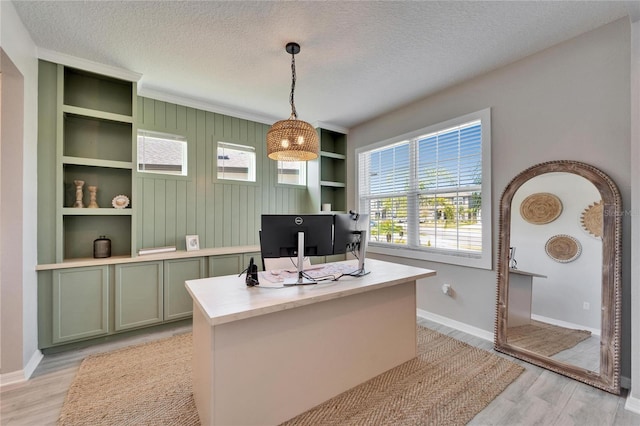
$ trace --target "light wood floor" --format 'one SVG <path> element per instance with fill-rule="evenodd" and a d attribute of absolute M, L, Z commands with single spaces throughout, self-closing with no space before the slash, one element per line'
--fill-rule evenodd
<path fill-rule="evenodd" d="M 602 391 L 529 364 L 515 360 L 526 368 L 525 372 L 468 424 L 475 425 L 523 425 L 640 426 L 640 416 L 624 410 L 625 399 Z M 109 351 L 131 345 L 190 331 L 190 327 L 182 326 L 160 332 L 94 346 L 84 349 L 45 356 L 28 382 L 4 388 L 0 394 L 0 424 L 4 426 L 14 425 L 37 426 L 55 425 L 67 391 L 83 358 L 90 354 Z M 492 342 L 419 318 L 418 323 L 488 351 L 492 351 Z"/>

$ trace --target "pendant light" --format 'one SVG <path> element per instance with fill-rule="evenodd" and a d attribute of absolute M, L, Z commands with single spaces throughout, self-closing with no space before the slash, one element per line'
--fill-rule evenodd
<path fill-rule="evenodd" d="M 317 133 L 313 126 L 306 122 L 298 119 L 294 101 L 294 94 L 296 78 L 295 63 L 295 55 L 300 52 L 300 47 L 298 43 L 291 42 L 286 45 L 286 52 L 292 55 L 291 65 L 292 73 L 292 80 L 290 97 L 291 113 L 290 117 L 285 120 L 278 121 L 274 123 L 267 133 L 266 141 L 267 143 L 267 154 L 270 159 L 281 161 L 305 161 L 312 160 L 318 157 L 319 151 L 319 141 Z"/>

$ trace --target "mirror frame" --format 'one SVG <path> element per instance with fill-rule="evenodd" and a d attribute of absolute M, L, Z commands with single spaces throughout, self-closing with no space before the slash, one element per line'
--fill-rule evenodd
<path fill-rule="evenodd" d="M 621 223 L 621 197 L 617 186 L 605 173 L 594 167 L 581 162 L 564 160 L 540 163 L 525 170 L 512 179 L 503 192 L 500 202 L 497 289 L 494 350 L 501 352 L 588 384 L 614 394 L 620 394 L 620 351 L 621 294 L 620 283 Z M 551 172 L 573 173 L 589 180 L 600 192 L 603 201 L 602 270 L 600 365 L 598 372 L 588 370 L 521 348 L 510 345 L 507 341 L 507 325 L 509 281 L 509 254 L 511 225 L 512 201 L 515 193 L 524 183 L 534 177 Z"/>

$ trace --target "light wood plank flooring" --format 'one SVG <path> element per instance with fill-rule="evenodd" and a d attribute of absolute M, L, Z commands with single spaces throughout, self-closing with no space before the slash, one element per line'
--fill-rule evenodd
<path fill-rule="evenodd" d="M 468 424 L 475 425 L 523 425 L 640 426 L 640 416 L 624 410 L 625 397 L 618 397 L 521 361 L 514 360 L 527 368 L 524 373 Z M 123 347 L 190 331 L 190 326 L 182 326 L 155 333 L 132 337 L 124 340 L 102 344 L 79 350 L 45 356 L 28 382 L 4 388 L 0 395 L 0 424 L 4 426 L 16 425 L 35 426 L 55 425 L 67 391 L 81 362 L 87 355 L 114 350 Z M 418 323 L 488 351 L 492 351 L 492 342 L 419 318 Z"/>

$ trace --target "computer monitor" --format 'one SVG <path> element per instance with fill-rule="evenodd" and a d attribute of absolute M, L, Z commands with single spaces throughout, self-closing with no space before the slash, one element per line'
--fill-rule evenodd
<path fill-rule="evenodd" d="M 295 283 L 284 283 L 288 284 L 303 284 L 312 283 L 311 281 L 307 282 L 302 278 L 303 260 L 305 256 L 324 256 L 333 254 L 333 215 L 321 214 L 297 215 L 284 214 L 280 215 L 262 215 L 260 237 L 262 258 L 298 257 L 298 278 Z"/>
<path fill-rule="evenodd" d="M 261 243 L 262 257 L 267 258 L 292 257 L 298 255 L 298 232 L 304 232 L 304 251 L 303 256 L 324 256 L 333 254 L 333 215 L 315 214 L 303 215 L 277 214 L 275 215 L 262 215 L 261 224 Z"/>
<path fill-rule="evenodd" d="M 364 274 L 364 262 L 369 232 L 369 215 L 356 213 L 352 211 L 346 214 L 334 214 L 334 254 L 343 254 L 351 252 L 359 259 L 359 269 L 360 273 Z"/>

